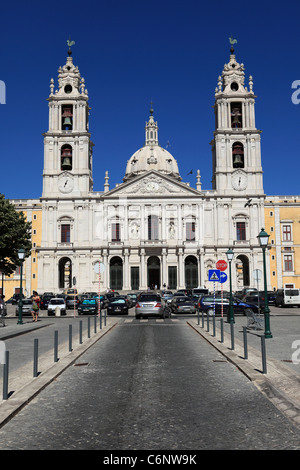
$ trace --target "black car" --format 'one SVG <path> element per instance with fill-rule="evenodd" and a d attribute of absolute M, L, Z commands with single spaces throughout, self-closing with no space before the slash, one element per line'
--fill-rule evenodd
<path fill-rule="evenodd" d="M 107 313 L 108 315 L 117 314 L 124 314 L 128 315 L 128 312 L 129 308 L 127 303 L 125 299 L 123 298 L 112 298 L 109 303 L 107 307 Z"/>
<path fill-rule="evenodd" d="M 48 305 L 51 299 L 55 297 L 53 296 L 43 295 L 40 300 L 40 309 L 42 310 L 46 310 L 48 309 Z"/>
<path fill-rule="evenodd" d="M 229 311 L 230 303 L 230 299 L 226 298 L 222 301 L 221 297 L 217 296 L 210 295 L 208 296 L 203 296 L 200 300 L 198 304 L 199 309 L 208 315 L 218 314 L 222 314 L 222 305 L 223 307 L 223 315 L 227 315 Z M 246 303 L 242 301 L 238 297 L 233 297 L 233 310 L 234 314 L 241 314 L 245 315 L 247 314 L 246 310 L 250 311 L 250 310 L 257 314 L 259 312 L 257 304 L 253 303 Z"/>

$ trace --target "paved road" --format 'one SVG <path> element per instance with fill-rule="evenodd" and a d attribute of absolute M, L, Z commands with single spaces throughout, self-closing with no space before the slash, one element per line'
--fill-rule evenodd
<path fill-rule="evenodd" d="M 184 321 L 175 319 L 138 321 L 125 318 L 81 357 L 32 401 L 0 430 L 1 449 L 77 449 L 130 450 L 149 449 L 154 450 L 251 449 L 300 449 L 300 430 L 292 425 L 290 421 L 273 406 L 243 374 Z"/>

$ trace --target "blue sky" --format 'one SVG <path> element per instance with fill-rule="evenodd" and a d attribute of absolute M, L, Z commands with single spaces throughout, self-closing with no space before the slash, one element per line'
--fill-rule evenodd
<path fill-rule="evenodd" d="M 50 78 L 54 78 L 57 87 L 57 69 L 66 62 L 68 37 L 74 40 L 73 59 L 85 79 L 91 109 L 90 130 L 94 144 L 93 171 L 95 192 L 103 190 L 105 171 L 109 172 L 110 188 L 122 182 L 128 158 L 144 144 L 144 127 L 149 115 L 150 101 L 153 100 L 154 116 L 159 126 L 159 142 L 164 147 L 170 142 L 168 149 L 177 160 L 182 180 L 196 186 L 196 171 L 200 168 L 202 189 L 211 189 L 212 165 L 210 142 L 213 138 L 214 122 L 213 103 L 217 80 L 229 58 L 229 35 L 238 39 L 235 49 L 238 62 L 244 63 L 247 84 L 249 75 L 253 76 L 256 99 L 256 127 L 262 131 L 262 159 L 265 193 L 269 195 L 299 195 L 300 106 L 292 103 L 292 82 L 300 79 L 299 32 L 300 5 L 290 1 L 212 2 L 165 0 L 147 2 L 110 0 L 101 1 L 43 2 L 34 0 L 29 2 L 2 2 L 0 40 L 0 79 L 6 83 L 6 105 L 0 105 L 0 152 L 1 176 L 0 191 L 8 198 L 39 198 L 42 192 L 43 150 L 43 134 L 48 128 L 48 98 Z M 186 176 L 192 168 L 194 174 Z"/>

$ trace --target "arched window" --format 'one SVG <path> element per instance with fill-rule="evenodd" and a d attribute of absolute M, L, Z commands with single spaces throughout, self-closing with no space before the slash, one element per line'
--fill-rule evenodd
<path fill-rule="evenodd" d="M 66 144 L 67 145 L 63 145 L 61 149 L 61 170 L 72 170 L 72 148 L 70 145 Z"/>
<path fill-rule="evenodd" d="M 232 160 L 233 168 L 244 168 L 244 149 L 243 144 L 239 142 L 235 142 L 232 147 Z"/>

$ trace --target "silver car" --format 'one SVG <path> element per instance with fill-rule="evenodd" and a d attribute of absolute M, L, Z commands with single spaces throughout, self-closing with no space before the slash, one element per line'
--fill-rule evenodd
<path fill-rule="evenodd" d="M 158 316 L 164 318 L 170 315 L 170 311 L 167 306 L 165 301 L 161 299 L 160 295 L 150 293 L 140 294 L 137 300 L 135 308 L 135 315 L 136 319 L 143 317 L 154 316 Z"/>
<path fill-rule="evenodd" d="M 171 306 L 173 313 L 196 313 L 196 307 L 194 302 L 190 297 L 184 296 L 177 296 L 179 297 L 174 297 L 172 301 Z"/>

